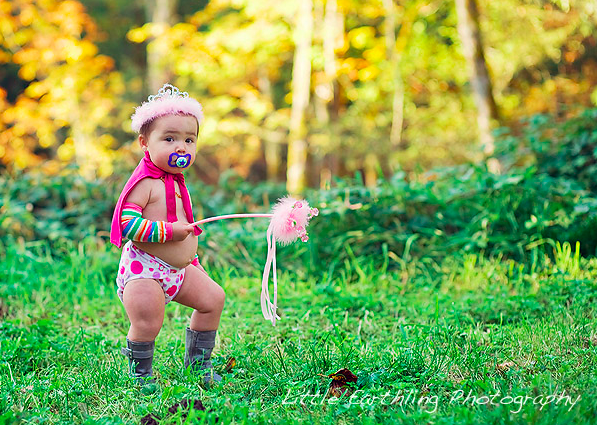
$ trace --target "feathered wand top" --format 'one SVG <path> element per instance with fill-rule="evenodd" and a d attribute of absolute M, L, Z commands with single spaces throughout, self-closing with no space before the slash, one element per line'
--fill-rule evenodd
<path fill-rule="evenodd" d="M 271 321 L 273 326 L 280 317 L 276 315 L 277 306 L 277 282 L 276 259 L 276 240 L 283 245 L 287 245 L 299 238 L 305 243 L 308 239 L 306 229 L 311 218 L 318 215 L 318 209 L 310 207 L 306 200 L 298 200 L 292 197 L 286 197 L 279 200 L 272 210 L 272 214 L 235 214 L 210 217 L 191 224 L 198 225 L 223 219 L 238 218 L 271 217 L 266 236 L 268 244 L 268 251 L 262 279 L 261 307 L 264 318 Z M 274 288 L 273 297 L 273 303 L 270 299 L 269 288 L 269 280 L 270 270 L 272 271 Z"/>

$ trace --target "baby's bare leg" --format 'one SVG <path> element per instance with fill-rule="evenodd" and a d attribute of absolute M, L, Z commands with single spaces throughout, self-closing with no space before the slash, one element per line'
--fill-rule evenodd
<path fill-rule="evenodd" d="M 217 330 L 219 325 L 220 317 L 223 309 L 225 298 L 224 290 L 214 281 L 210 278 L 204 270 L 200 269 L 192 265 L 186 268 L 185 277 L 181 288 L 174 301 L 194 309 L 191 318 L 190 329 L 197 331 L 204 331 Z"/>
<path fill-rule="evenodd" d="M 152 279 L 137 279 L 128 282 L 124 288 L 123 297 L 123 303 L 131 324 L 129 331 L 127 336 L 129 340 L 141 342 L 155 340 L 163 324 L 165 307 L 164 293 L 158 282 Z"/>

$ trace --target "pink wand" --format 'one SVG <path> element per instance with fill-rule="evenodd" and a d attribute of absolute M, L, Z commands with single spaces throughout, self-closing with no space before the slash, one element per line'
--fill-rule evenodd
<path fill-rule="evenodd" d="M 268 252 L 262 280 L 261 305 L 263 316 L 275 326 L 276 320 L 280 318 L 276 313 L 277 305 L 277 275 L 275 254 L 277 241 L 286 246 L 298 238 L 305 243 L 308 239 L 306 228 L 310 219 L 319 213 L 318 208 L 310 208 L 308 202 L 290 197 L 286 197 L 279 200 L 272 210 L 272 214 L 232 214 L 207 218 L 191 224 L 198 225 L 223 219 L 238 218 L 270 217 L 271 221 L 267 231 Z M 273 303 L 271 302 L 268 288 L 270 269 L 272 269 L 273 275 L 274 290 Z"/>

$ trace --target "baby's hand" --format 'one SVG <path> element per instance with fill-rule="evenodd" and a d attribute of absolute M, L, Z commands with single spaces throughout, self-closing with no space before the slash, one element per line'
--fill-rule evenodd
<path fill-rule="evenodd" d="M 186 239 L 189 235 L 189 234 L 194 232 L 193 226 L 189 224 L 185 224 L 178 222 L 174 222 L 172 225 L 172 241 L 182 241 Z"/>

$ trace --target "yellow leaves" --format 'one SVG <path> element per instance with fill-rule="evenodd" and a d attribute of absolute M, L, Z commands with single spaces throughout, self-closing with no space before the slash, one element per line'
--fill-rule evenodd
<path fill-rule="evenodd" d="M 348 37 L 351 45 L 358 49 L 363 49 L 370 46 L 374 43 L 375 33 L 375 28 L 367 26 L 362 26 L 352 30 L 348 33 Z"/>
<path fill-rule="evenodd" d="M 97 47 L 94 44 L 87 40 L 84 40 L 79 43 L 71 43 L 69 48 L 67 48 L 66 55 L 66 61 L 72 63 L 78 61 L 81 59 L 91 57 L 96 55 L 98 51 Z"/>
<path fill-rule="evenodd" d="M 172 36 L 176 39 L 177 38 L 186 37 L 196 32 L 197 28 L 193 25 L 189 23 L 187 23 L 181 22 L 174 25 L 171 29 Z"/>
<path fill-rule="evenodd" d="M 288 91 L 284 97 L 284 102 L 289 105 L 293 104 L 292 103 L 292 92 Z"/>
<path fill-rule="evenodd" d="M 380 62 L 386 58 L 386 54 L 385 47 L 382 43 L 378 43 L 371 48 L 364 51 L 362 56 L 368 61 L 374 63 Z"/>
<path fill-rule="evenodd" d="M 28 5 L 23 7 L 22 7 L 20 12 L 18 16 L 19 21 L 22 26 L 29 26 L 33 23 L 36 16 L 35 9 L 33 5 Z"/>
<path fill-rule="evenodd" d="M 53 50 L 49 49 L 44 49 L 41 54 L 40 56 L 43 62 L 50 63 L 55 61 L 56 59 L 56 54 Z"/>
<path fill-rule="evenodd" d="M 36 133 L 38 140 L 39 145 L 43 148 L 49 148 L 55 144 L 56 140 L 53 127 L 49 122 L 44 125 L 40 125 L 37 130 Z"/>
<path fill-rule="evenodd" d="M 257 121 L 259 121 L 263 118 L 270 112 L 273 110 L 273 105 L 269 102 L 265 100 L 261 97 L 259 92 L 255 90 L 248 90 L 242 95 L 239 106 L 252 118 Z"/>
<path fill-rule="evenodd" d="M 16 149 L 14 150 L 18 152 L 17 153 L 14 158 L 14 163 L 17 168 L 23 169 L 30 165 L 27 157 L 26 155 L 22 155 L 18 154 L 19 151 L 20 150 Z"/>
<path fill-rule="evenodd" d="M 97 171 L 98 176 L 102 178 L 108 177 L 114 173 L 114 168 L 112 164 L 112 161 L 103 161 L 103 162 L 99 164 L 99 167 Z"/>
<path fill-rule="evenodd" d="M 116 139 L 110 134 L 105 133 L 99 137 L 98 142 L 102 147 L 107 148 L 111 148 L 115 145 Z"/>
<path fill-rule="evenodd" d="M 95 26 L 89 16 L 85 14 L 84 6 L 79 1 L 59 1 L 57 9 L 49 13 L 50 20 L 54 23 L 58 23 L 62 32 L 71 35 L 76 35 L 80 34 L 84 31 L 94 34 L 96 31 Z"/>
<path fill-rule="evenodd" d="M 151 39 L 160 38 L 160 40 L 170 43 L 178 44 L 183 42 L 194 34 L 197 30 L 195 26 L 189 23 L 178 23 L 171 27 L 169 25 L 162 23 L 147 23 L 140 27 L 131 29 L 127 33 L 127 39 L 134 43 L 142 43 Z"/>
<path fill-rule="evenodd" d="M 13 41 L 17 46 L 21 46 L 24 45 L 30 40 L 32 35 L 32 31 L 26 30 L 22 30 L 15 33 L 14 33 L 12 42 Z"/>
<path fill-rule="evenodd" d="M 370 66 L 368 61 L 364 59 L 358 58 L 348 57 L 340 62 L 339 74 L 346 74 L 353 81 L 360 80 L 359 71 L 366 68 Z M 368 78 L 374 74 L 374 71 L 370 70 L 369 71 L 365 71 L 362 75 L 363 78 Z"/>
<path fill-rule="evenodd" d="M 379 74 L 380 72 L 379 68 L 375 66 L 369 66 L 367 67 L 362 69 L 358 71 L 358 79 L 363 82 L 375 79 Z"/>
<path fill-rule="evenodd" d="M 29 62 L 34 62 L 38 55 L 35 49 L 29 48 L 24 48 L 14 53 L 13 58 L 14 63 L 23 65 Z"/>
<path fill-rule="evenodd" d="M 20 78 L 26 81 L 32 81 L 36 76 L 37 70 L 37 66 L 35 63 L 31 62 L 24 65 L 19 69 L 18 74 Z"/>
<path fill-rule="evenodd" d="M 79 1 L 37 0 L 15 0 L 7 10 L 6 2 L 0 0 L 0 52 L 15 52 L 5 59 L 19 66 L 18 73 L 21 79 L 32 82 L 18 96 L 12 105 L 4 101 L 5 93 L 0 90 L 0 106 L 3 111 L 0 117 L 0 161 L 13 167 L 26 168 L 44 162 L 44 168 L 48 171 L 60 168 L 62 163 L 81 158 L 90 158 L 89 164 L 81 164 L 106 175 L 111 173 L 111 149 L 115 139 L 110 135 L 97 137 L 95 133 L 98 128 L 114 126 L 114 108 L 121 103 L 115 97 L 124 90 L 121 79 L 117 73 L 111 72 L 115 62 L 108 56 L 98 55 L 96 27 Z M 37 147 L 48 148 L 58 144 L 56 159 L 43 158 L 34 153 Z"/>
<path fill-rule="evenodd" d="M 18 151 L 24 148 L 24 140 L 20 137 L 13 137 L 10 141 L 10 147 L 17 151 Z"/>
<path fill-rule="evenodd" d="M 132 29 L 127 32 L 127 39 L 134 43 L 142 43 L 146 41 L 150 37 L 151 33 L 151 24 L 146 24 L 141 27 Z"/>
<path fill-rule="evenodd" d="M 26 88 L 25 93 L 28 96 L 32 98 L 39 98 L 48 91 L 46 85 L 41 82 L 33 82 Z"/>
<path fill-rule="evenodd" d="M 7 14 L 11 12 L 11 6 L 10 2 L 4 1 L 0 1 L 0 13 L 2 13 Z"/>
<path fill-rule="evenodd" d="M 71 160 L 74 156 L 76 152 L 73 139 L 69 137 L 64 142 L 60 147 L 59 145 L 57 152 L 58 158 L 62 161 L 67 162 Z"/>

